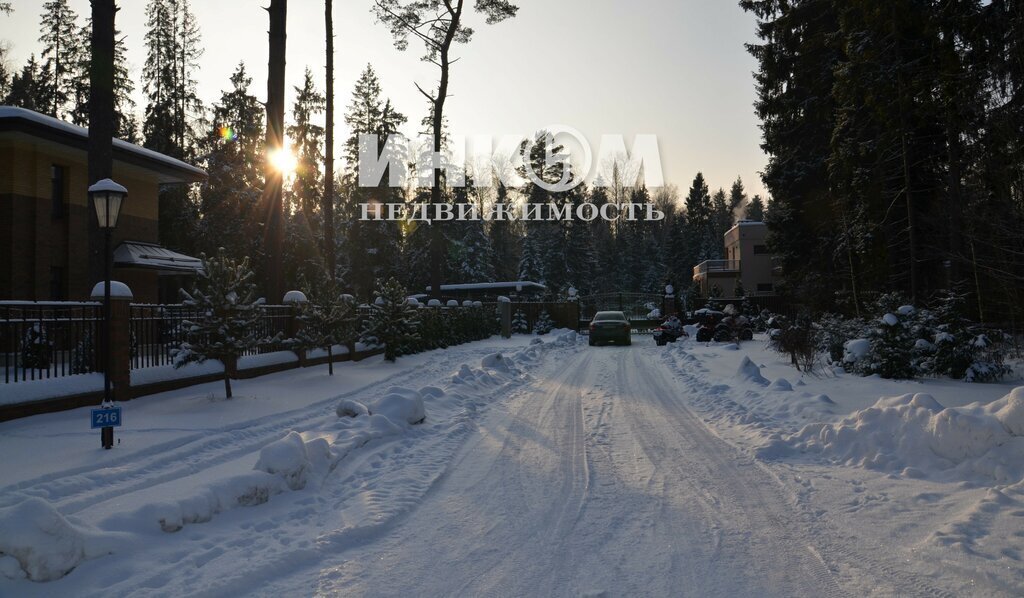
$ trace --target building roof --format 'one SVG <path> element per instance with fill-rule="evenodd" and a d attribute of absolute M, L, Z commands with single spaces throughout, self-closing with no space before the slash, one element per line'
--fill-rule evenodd
<path fill-rule="evenodd" d="M 88 151 L 88 129 L 27 109 L 9 106 L 0 106 L 0 133 L 11 132 L 21 132 L 82 150 Z M 203 181 L 208 176 L 204 170 L 176 159 L 119 139 L 113 139 L 113 156 L 115 160 L 141 167 L 156 172 L 160 177 L 160 182 L 167 184 Z"/>
<path fill-rule="evenodd" d="M 510 281 L 508 282 L 472 283 L 456 284 L 444 284 L 440 285 L 440 291 L 446 291 L 493 290 L 514 290 L 520 292 L 526 290 L 531 290 L 542 291 L 547 290 L 546 286 L 539 283 L 528 281 Z M 431 291 L 432 287 L 428 285 L 425 290 Z"/>
<path fill-rule="evenodd" d="M 202 263 L 199 259 L 179 253 L 156 244 L 134 241 L 125 241 L 120 244 L 114 252 L 113 261 L 116 266 L 142 268 L 170 272 L 186 273 L 193 274 L 202 270 Z"/>

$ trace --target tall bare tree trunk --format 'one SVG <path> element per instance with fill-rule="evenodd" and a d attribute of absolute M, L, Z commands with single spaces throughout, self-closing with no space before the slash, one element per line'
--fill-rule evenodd
<path fill-rule="evenodd" d="M 266 143 L 267 156 L 284 148 L 284 126 L 287 0 L 271 0 L 269 8 L 269 42 Z M 265 165 L 265 185 L 263 196 L 265 231 L 265 247 L 268 280 L 266 285 L 269 302 L 279 301 L 283 293 L 283 200 L 283 175 L 268 158 Z"/>
<path fill-rule="evenodd" d="M 106 178 L 112 178 L 112 139 L 114 135 L 114 64 L 115 42 L 115 19 L 117 8 L 114 0 L 91 0 L 92 20 L 90 78 L 88 157 L 88 185 Z M 87 218 L 89 224 L 89 244 L 90 250 L 89 269 L 91 281 L 101 281 L 104 275 L 103 237 L 95 217 Z M 89 206 L 90 214 L 93 207 Z"/>
<path fill-rule="evenodd" d="M 335 247 L 334 200 L 334 44 L 333 21 L 333 0 L 325 0 L 326 52 L 326 113 L 324 167 L 324 194 L 321 208 L 323 213 L 323 253 L 329 278 L 334 281 L 336 264 Z"/>
<path fill-rule="evenodd" d="M 459 0 L 454 7 L 446 1 L 451 19 L 446 35 L 439 48 L 441 74 L 437 94 L 433 101 L 433 150 L 438 156 L 442 150 L 443 120 L 443 112 L 448 90 L 450 61 L 449 53 L 455 34 L 459 29 L 464 0 Z M 430 273 L 431 295 L 439 299 L 441 295 L 442 271 L 445 257 L 443 244 L 444 240 L 443 232 L 440 226 L 434 225 L 431 234 L 431 269 Z M 433 172 L 433 186 L 431 192 L 431 203 L 436 205 L 442 202 L 442 178 L 440 169 L 435 168 Z"/>

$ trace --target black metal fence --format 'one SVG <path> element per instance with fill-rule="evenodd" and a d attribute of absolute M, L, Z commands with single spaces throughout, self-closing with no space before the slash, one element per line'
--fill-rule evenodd
<path fill-rule="evenodd" d="M 102 321 L 102 304 L 95 302 L 32 302 L 0 301 L 0 362 L 4 383 L 9 383 L 58 377 L 97 371 L 98 326 Z"/>
<path fill-rule="evenodd" d="M 155 304 L 132 304 L 130 317 L 132 352 L 131 365 L 132 369 L 169 365 L 173 363 L 172 350 L 178 348 L 187 339 L 187 322 L 197 320 L 202 314 L 197 308 L 180 304 L 159 305 Z M 289 337 L 295 313 L 293 306 L 283 305 L 265 306 L 263 315 L 257 323 L 257 337 L 265 340 L 242 355 L 253 355 L 285 349 L 283 341 Z"/>

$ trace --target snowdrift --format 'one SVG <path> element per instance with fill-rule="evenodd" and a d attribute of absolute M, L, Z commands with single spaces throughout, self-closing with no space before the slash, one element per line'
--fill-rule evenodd
<path fill-rule="evenodd" d="M 33 497 L 7 508 L 0 509 L 0 573 L 11 578 L 27 578 L 33 581 L 50 581 L 64 576 L 84 560 L 98 556 L 103 553 L 90 534 L 71 523 L 45 500 Z"/>
<path fill-rule="evenodd" d="M 780 442 L 794 450 L 819 453 L 828 458 L 847 464 L 914 477 L 951 477 L 957 479 L 975 479 L 988 483 L 1014 483 L 1024 478 L 1024 387 L 1018 387 L 1002 398 L 986 405 L 975 403 L 961 408 L 945 408 L 929 395 L 918 393 L 880 399 L 871 407 L 856 412 L 835 424 L 808 424 L 797 434 L 762 450 L 765 455 L 779 454 Z"/>

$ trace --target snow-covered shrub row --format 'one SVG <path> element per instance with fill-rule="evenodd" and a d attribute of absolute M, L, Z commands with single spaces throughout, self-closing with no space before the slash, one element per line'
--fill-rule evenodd
<path fill-rule="evenodd" d="M 87 532 L 70 522 L 51 505 L 41 498 L 33 497 L 9 507 L 0 509 L 0 574 L 13 579 L 26 578 L 37 582 L 49 581 L 63 577 L 85 559 L 99 556 L 107 552 L 97 540 L 94 534 Z"/>
<path fill-rule="evenodd" d="M 849 372 L 893 379 L 906 379 L 931 376 L 978 382 L 999 380 L 1011 372 L 1005 361 L 1006 336 L 998 330 L 987 330 L 968 321 L 963 315 L 963 298 L 950 294 L 939 301 L 934 309 L 920 309 L 907 304 L 896 293 L 880 297 L 867 318 L 848 318 L 832 314 L 825 314 L 812 323 L 805 316 L 789 319 L 776 316 L 769 321 L 769 341 L 772 347 L 791 356 L 794 365 L 799 368 L 801 362 L 813 365 L 817 353 L 823 354 L 828 362 Z M 815 357 L 808 360 L 809 343 L 813 348 Z"/>
<path fill-rule="evenodd" d="M 1020 480 L 1024 475 L 1024 387 L 1020 387 L 998 400 L 987 404 L 975 403 L 961 408 L 945 408 L 929 395 L 919 393 L 879 399 L 873 406 L 856 412 L 835 424 L 816 423 L 808 425 L 787 441 L 780 440 L 761 451 L 769 456 L 784 453 L 783 443 L 791 450 L 816 452 L 842 463 L 914 477 L 933 477 L 948 473 L 957 479 L 980 478 L 986 482 L 1006 483 Z"/>
<path fill-rule="evenodd" d="M 942 300 L 935 310 L 919 309 L 909 305 L 900 305 L 894 309 L 883 311 L 866 324 L 859 335 L 853 336 L 854 326 L 848 326 L 843 332 L 852 336 L 845 345 L 842 365 L 846 370 L 865 375 L 876 374 L 884 378 L 912 378 L 926 376 L 942 376 L 976 382 L 986 382 L 1000 379 L 1009 373 L 1010 369 L 1005 363 L 1005 336 L 1000 331 L 990 331 L 974 325 L 962 316 L 962 298 L 952 295 Z M 878 304 L 883 310 L 886 302 L 893 303 L 891 296 L 885 296 Z"/>
<path fill-rule="evenodd" d="M 440 348 L 444 348 L 487 338 L 498 332 L 499 324 L 492 309 L 487 308 L 478 302 L 468 302 L 441 307 L 439 302 L 431 301 L 425 306 L 413 299 L 408 299 L 404 288 L 393 279 L 378 287 L 378 296 L 373 305 L 371 314 L 363 329 L 361 340 L 367 344 L 384 344 L 387 358 L 392 360 L 400 356 Z"/>

